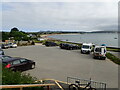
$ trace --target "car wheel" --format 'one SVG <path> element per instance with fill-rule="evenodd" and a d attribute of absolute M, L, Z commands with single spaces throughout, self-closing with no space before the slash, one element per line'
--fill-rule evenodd
<path fill-rule="evenodd" d="M 32 63 L 31 68 L 34 69 L 35 67 L 34 63 L 33 65 Z"/>
<path fill-rule="evenodd" d="M 95 58 L 97 57 L 93 56 L 94 59 L 97 59 Z"/>
<path fill-rule="evenodd" d="M 103 57 L 103 60 L 107 59 L 105 58 L 107 57 Z"/>
<path fill-rule="evenodd" d="M 90 54 L 90 51 L 88 51 L 88 54 Z"/>
<path fill-rule="evenodd" d="M 81 53 L 82 54 L 83 54 L 82 50 Z"/>

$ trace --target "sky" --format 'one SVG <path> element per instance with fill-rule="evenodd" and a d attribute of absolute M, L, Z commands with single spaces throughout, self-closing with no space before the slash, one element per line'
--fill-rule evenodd
<path fill-rule="evenodd" d="M 20 30 L 28 32 L 48 31 L 93 31 L 104 30 L 108 30 L 112 31 L 117 30 L 118 26 L 118 1 L 116 0 L 109 0 L 111 1 L 106 0 L 98 2 L 97 0 L 97 2 L 93 0 L 89 1 L 88 0 L 80 1 L 72 2 L 74 1 L 63 1 L 55 2 L 55 0 L 50 2 L 46 1 L 47 2 L 40 2 L 37 0 L 35 0 L 33 3 L 33 0 L 28 0 L 30 1 L 23 2 L 23 0 L 16 2 L 13 0 L 7 0 L 0 3 L 0 5 L 2 8 L 0 11 L 1 14 L 0 14 L 2 18 L 0 18 L 2 22 L 0 22 L 0 23 L 2 26 L 1 30 L 6 31 L 10 31 L 13 27 L 17 27 Z"/>

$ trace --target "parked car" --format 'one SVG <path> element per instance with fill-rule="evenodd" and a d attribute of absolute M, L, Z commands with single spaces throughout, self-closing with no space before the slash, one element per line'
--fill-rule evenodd
<path fill-rule="evenodd" d="M 9 68 L 13 71 L 22 71 L 35 68 L 35 62 L 34 61 L 23 58 L 17 58 L 19 57 L 15 58 L 10 58 L 6 60 L 3 60 L 2 62 L 5 66 L 5 68 Z"/>
<path fill-rule="evenodd" d="M 45 46 L 48 46 L 46 47 L 51 46 L 57 46 L 57 44 L 55 42 L 47 41 L 45 42 Z"/>
<path fill-rule="evenodd" d="M 90 52 L 91 52 L 93 48 L 93 44 L 91 43 L 83 43 L 81 49 L 81 53 L 84 54 L 82 53 L 86 54 L 90 54 Z"/>
<path fill-rule="evenodd" d="M 2 44 L 1 47 L 3 49 L 8 49 L 8 44 Z"/>
<path fill-rule="evenodd" d="M 76 49 L 80 49 L 80 46 L 73 44 L 71 44 L 73 50 Z"/>
<path fill-rule="evenodd" d="M 4 55 L 4 52 L 1 48 L 0 51 L 0 55 Z"/>
<path fill-rule="evenodd" d="M 106 47 L 104 46 L 95 46 L 93 56 L 93 58 L 96 58 L 105 60 L 106 58 Z"/>
<path fill-rule="evenodd" d="M 62 49 L 65 49 L 70 50 L 79 49 L 81 48 L 77 45 L 73 44 L 62 43 L 58 46 Z"/>
<path fill-rule="evenodd" d="M 17 48 L 17 44 L 15 43 L 9 43 L 8 46 L 10 48 Z"/>
<path fill-rule="evenodd" d="M 69 45 L 70 44 L 64 43 L 62 43 L 58 46 L 62 49 L 68 49 Z"/>

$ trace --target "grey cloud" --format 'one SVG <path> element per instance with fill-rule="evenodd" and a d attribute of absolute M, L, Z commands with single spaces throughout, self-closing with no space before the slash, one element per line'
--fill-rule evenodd
<path fill-rule="evenodd" d="M 108 3 L 104 2 L 98 3 L 92 2 L 94 3 L 88 3 L 83 2 L 75 3 L 63 3 L 65 2 L 57 3 L 52 2 L 42 3 L 31 3 L 25 2 L 27 3 L 5 3 L 4 2 L 5 6 L 3 4 L 3 25 L 3 29 L 10 29 L 15 26 L 16 26 L 23 29 L 24 31 L 25 29 L 32 30 L 37 30 L 41 29 L 46 30 L 44 29 L 55 30 L 84 30 L 86 31 L 98 29 L 103 30 L 116 29 L 117 17 L 117 3 Z M 6 10 L 4 8 L 8 7 L 7 6 L 12 8 Z"/>

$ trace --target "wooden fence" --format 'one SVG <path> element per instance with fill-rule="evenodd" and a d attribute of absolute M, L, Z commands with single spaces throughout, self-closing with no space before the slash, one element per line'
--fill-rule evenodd
<path fill-rule="evenodd" d="M 25 85 L 0 85 L 0 89 L 11 88 L 20 88 L 20 90 L 23 90 L 23 88 L 28 87 L 40 87 L 44 86 L 48 89 L 46 90 L 50 90 L 50 86 L 55 86 L 57 84 L 25 84 L 27 85 L 23 84 Z"/>

